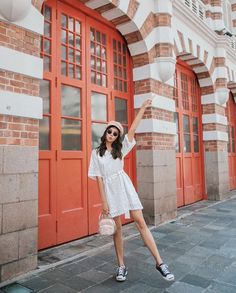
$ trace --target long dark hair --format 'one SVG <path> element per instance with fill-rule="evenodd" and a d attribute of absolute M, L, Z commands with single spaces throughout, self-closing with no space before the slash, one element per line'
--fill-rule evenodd
<path fill-rule="evenodd" d="M 106 143 L 106 138 L 107 130 L 113 127 L 117 129 L 118 133 L 118 135 L 116 139 L 112 144 L 112 149 L 111 154 L 113 158 L 114 159 L 118 159 L 116 158 L 122 159 L 122 154 L 121 150 L 122 146 L 120 134 L 120 132 L 118 128 L 112 125 L 108 127 L 107 127 L 104 132 L 101 138 L 101 144 L 97 147 L 97 151 L 101 157 L 104 155 L 106 150 L 107 150 Z"/>

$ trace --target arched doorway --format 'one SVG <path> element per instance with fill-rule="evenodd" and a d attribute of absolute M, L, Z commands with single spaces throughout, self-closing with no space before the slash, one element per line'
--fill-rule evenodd
<path fill-rule="evenodd" d="M 121 122 L 126 130 L 131 121 L 133 105 L 131 82 L 131 59 L 125 42 L 116 30 L 96 13 L 86 8 L 79 2 L 72 7 L 62 1 L 50 0 L 44 4 L 43 11 L 45 19 L 45 32 L 42 42 L 42 56 L 44 60 L 44 79 L 41 84 L 41 94 L 44 104 L 44 112 L 43 119 L 40 123 L 39 185 L 39 249 L 55 245 L 95 233 L 97 229 L 97 221 L 100 208 L 100 199 L 96 183 L 86 177 L 91 150 L 99 143 L 99 138 L 105 128 L 107 121 L 116 119 Z M 126 160 L 125 167 L 130 176 L 135 180 L 135 153 L 130 153 Z"/>
<path fill-rule="evenodd" d="M 231 190 L 236 188 L 236 151 L 235 146 L 236 116 L 236 105 L 234 101 L 233 95 L 230 93 L 230 95 L 227 104 L 226 110 L 226 114 L 228 122 L 228 151 L 229 171 L 229 186 L 230 190 Z"/>
<path fill-rule="evenodd" d="M 177 205 L 178 207 L 190 204 L 203 199 L 204 189 L 204 178 L 203 155 L 202 130 L 201 107 L 201 100 L 200 89 L 196 75 L 194 73 L 188 65 L 183 62 L 178 61 L 176 68 L 174 96 L 176 103 L 176 107 L 175 120 L 177 129 L 176 142 L 176 170 L 177 192 Z"/>

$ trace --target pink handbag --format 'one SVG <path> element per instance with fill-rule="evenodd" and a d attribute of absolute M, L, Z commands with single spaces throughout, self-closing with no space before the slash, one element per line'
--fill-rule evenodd
<path fill-rule="evenodd" d="M 112 217 L 108 214 L 109 215 L 106 215 L 102 213 L 100 213 L 99 217 L 99 221 L 98 226 L 99 224 L 99 234 L 103 236 L 110 236 L 114 234 L 115 234 L 116 230 L 116 226 L 115 222 Z"/>

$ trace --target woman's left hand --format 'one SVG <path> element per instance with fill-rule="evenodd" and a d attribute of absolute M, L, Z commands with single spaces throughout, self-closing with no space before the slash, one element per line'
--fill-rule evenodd
<path fill-rule="evenodd" d="M 145 100 L 142 105 L 141 107 L 145 109 L 145 108 L 150 107 L 151 107 L 152 101 L 152 99 L 148 98 L 150 99 Z"/>

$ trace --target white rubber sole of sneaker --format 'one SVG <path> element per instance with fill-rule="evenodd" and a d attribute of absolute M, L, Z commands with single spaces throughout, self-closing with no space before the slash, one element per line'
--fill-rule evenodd
<path fill-rule="evenodd" d="M 126 280 L 126 276 L 124 277 L 116 277 L 116 281 L 121 282 L 125 281 Z"/>
<path fill-rule="evenodd" d="M 116 277 L 116 281 L 121 282 L 125 281 L 126 279 L 126 277 L 128 273 L 126 272 L 125 276 L 118 276 Z"/>
<path fill-rule="evenodd" d="M 173 277 L 166 277 L 162 276 L 164 280 L 165 278 L 165 280 L 170 282 L 174 281 L 175 277 L 174 279 L 174 275 Z"/>

